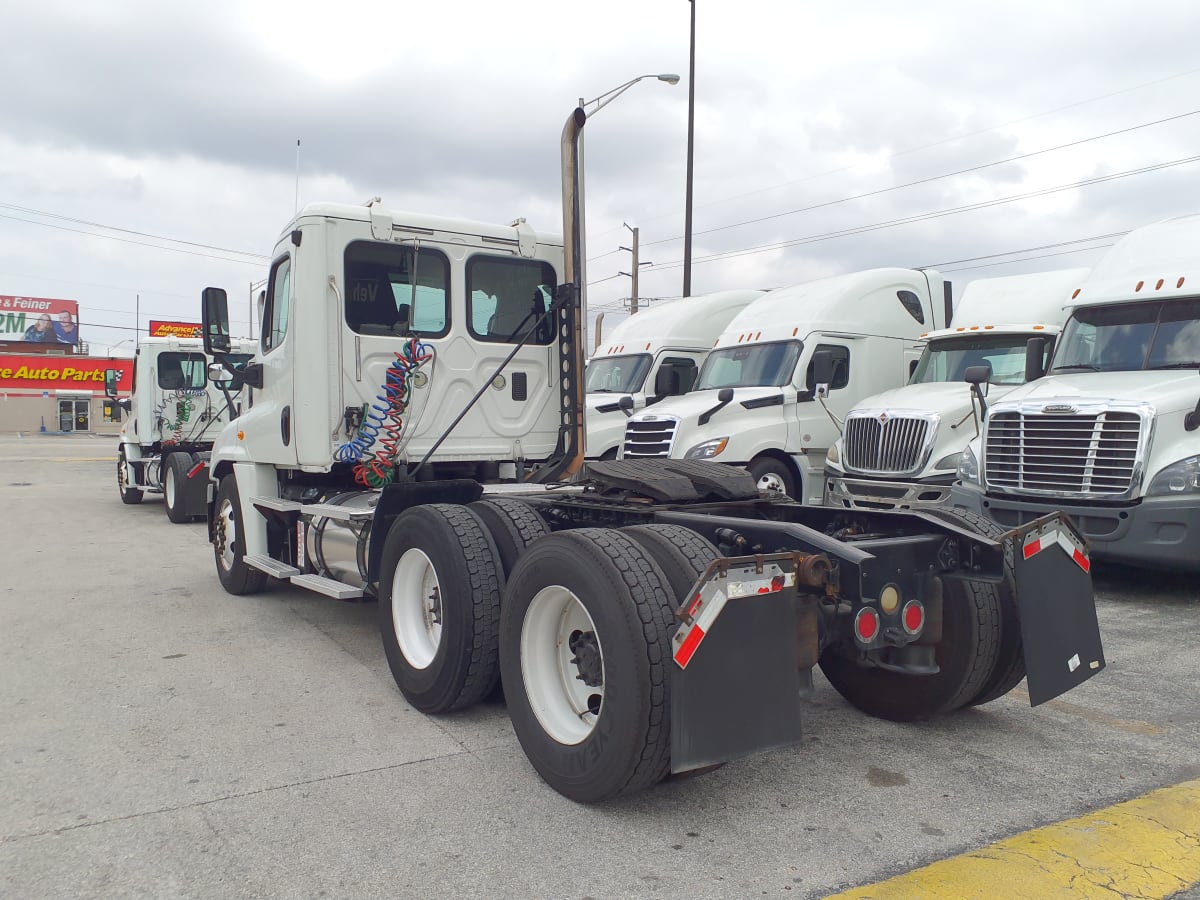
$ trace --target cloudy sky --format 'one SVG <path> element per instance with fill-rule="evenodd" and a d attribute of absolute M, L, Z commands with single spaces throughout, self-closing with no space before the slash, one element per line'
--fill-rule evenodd
<path fill-rule="evenodd" d="M 0 0 L 0 294 L 76 299 L 92 351 L 125 353 L 149 317 L 196 319 L 203 286 L 225 286 L 244 333 L 251 292 L 284 225 L 299 201 L 362 202 L 379 195 L 390 208 L 503 222 L 522 215 L 538 230 L 559 232 L 558 138 L 573 106 L 646 73 L 679 73 L 676 87 L 647 78 L 601 111 L 586 126 L 589 302 L 611 328 L 630 290 L 627 224 L 641 230 L 642 296 L 677 297 L 682 289 L 689 7 L 687 0 L 526 0 L 518 4 L 457 0 L 438 3 L 110 0 L 103 3 Z M 1200 7 L 1194 0 L 969 3 L 928 1 L 820 4 L 791 0 L 697 0 L 693 294 L 734 287 L 771 288 L 873 266 L 940 266 L 960 288 L 973 278 L 1093 264 L 1117 233 L 1200 207 L 1200 60 L 1195 53 Z"/>

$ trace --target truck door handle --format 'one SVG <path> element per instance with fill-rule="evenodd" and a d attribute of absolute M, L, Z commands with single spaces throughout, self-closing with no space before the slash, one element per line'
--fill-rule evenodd
<path fill-rule="evenodd" d="M 282 441 L 284 446 L 289 446 L 291 433 L 290 422 L 290 406 L 285 406 L 281 412 L 281 421 L 280 419 Z"/>

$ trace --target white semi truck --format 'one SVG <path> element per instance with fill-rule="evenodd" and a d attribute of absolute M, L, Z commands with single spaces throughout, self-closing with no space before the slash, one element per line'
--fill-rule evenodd
<path fill-rule="evenodd" d="M 384 651 L 399 688 L 412 707 L 430 714 L 466 707 L 489 695 L 501 679 L 514 730 L 533 767 L 556 791 L 584 803 L 646 788 L 662 779 L 799 739 L 800 692 L 818 663 L 844 697 L 875 716 L 919 720 L 993 699 L 1011 689 L 1024 662 L 1034 703 L 1078 685 L 1104 665 L 1089 575 L 1058 548 L 1028 558 L 1013 549 L 1044 535 L 1075 541 L 1070 525 L 1054 514 L 1011 536 L 950 517 L 813 508 L 760 492 L 746 472 L 718 464 L 680 460 L 596 461 L 585 464 L 576 149 L 584 111 L 575 110 L 562 131 L 565 243 L 517 221 L 505 227 L 331 203 L 305 207 L 286 227 L 275 249 L 269 278 L 260 357 L 241 374 L 254 389 L 255 404 L 222 431 L 212 449 L 209 530 L 218 577 L 231 594 L 261 591 L 270 577 L 338 598 L 377 600 Z M 209 287 L 203 299 L 205 341 L 218 356 L 230 350 L 226 293 Z"/>
<path fill-rule="evenodd" d="M 1048 357 L 1063 320 L 1072 290 L 1082 285 L 1089 269 L 1074 269 L 976 280 L 967 285 L 954 312 L 951 327 L 926 333 L 925 349 L 907 384 L 867 399 L 847 414 L 844 430 L 826 457 L 826 504 L 850 508 L 912 508 L 947 505 L 961 455 L 970 440 L 979 434 L 980 422 L 974 387 L 962 380 L 970 367 L 986 365 L 989 375 L 981 390 L 989 404 L 1026 381 L 1027 344 L 1030 338 L 1042 338 L 1043 363 Z"/>
<path fill-rule="evenodd" d="M 1200 359 L 1200 216 L 1191 215 L 1136 229 L 1112 247 L 1069 301 L 1071 308 L 1045 377 L 1031 382 L 989 405 L 982 436 L 971 442 L 960 463 L 951 501 L 957 508 L 984 515 L 1004 528 L 1018 527 L 1051 509 L 1068 513 L 1086 537 L 1096 557 L 1136 565 L 1179 570 L 1200 571 Z"/>
<path fill-rule="evenodd" d="M 647 309 L 620 322 L 593 355 L 587 367 L 586 395 L 587 458 L 616 459 L 624 436 L 626 415 L 688 391 L 695 383 L 699 368 L 729 321 L 764 292 L 752 290 L 732 290 L 670 301 Z"/>
<path fill-rule="evenodd" d="M 117 454 L 117 486 L 123 504 L 140 504 L 145 493 L 163 494 L 168 519 L 176 524 L 206 516 L 207 479 L 202 466 L 218 432 L 237 415 L 242 400 L 241 383 L 235 380 L 218 387 L 207 379 L 211 357 L 205 354 L 203 342 L 198 338 L 148 337 L 138 339 L 134 361 L 132 397 L 119 405 L 128 414 L 121 427 Z M 226 358 L 233 369 L 243 368 L 251 359 L 257 345 L 251 341 L 236 341 Z M 106 395 L 116 398 L 116 369 L 106 372 Z"/>
<path fill-rule="evenodd" d="M 920 334 L 945 322 L 949 286 L 936 271 L 886 268 L 852 273 L 768 292 L 745 308 L 728 325 L 704 363 L 692 391 L 634 415 L 627 423 L 621 459 L 664 457 L 711 460 L 748 468 L 761 489 L 774 489 L 804 502 L 820 504 L 824 495 L 824 458 L 839 434 L 839 420 L 863 398 L 903 383 L 921 351 Z M 827 393 L 819 395 L 813 360 L 825 356 L 831 370 Z"/>

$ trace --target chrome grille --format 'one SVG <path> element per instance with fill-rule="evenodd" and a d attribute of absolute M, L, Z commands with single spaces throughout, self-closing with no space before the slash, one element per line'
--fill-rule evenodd
<path fill-rule="evenodd" d="M 847 416 L 843 439 L 843 464 L 848 471 L 868 474 L 895 475 L 914 474 L 923 466 L 929 445 L 937 426 L 937 418 L 894 415 L 873 411 Z"/>
<path fill-rule="evenodd" d="M 648 421 L 629 420 L 626 425 L 623 453 L 624 458 L 655 457 L 669 457 L 674 438 L 677 420 L 673 418 L 660 418 Z"/>
<path fill-rule="evenodd" d="M 985 440 L 985 477 L 988 487 L 1007 492 L 1047 493 L 1066 496 L 1120 497 L 1131 493 L 1138 473 L 1145 418 L 1137 412 L 1109 409 L 1060 414 L 1021 409 L 991 411 L 988 416 Z"/>

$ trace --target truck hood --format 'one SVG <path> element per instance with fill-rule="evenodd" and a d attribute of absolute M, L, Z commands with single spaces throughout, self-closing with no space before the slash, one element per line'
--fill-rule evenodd
<path fill-rule="evenodd" d="M 694 424 L 696 419 L 703 413 L 718 405 L 717 395 L 720 391 L 714 389 L 693 392 L 666 400 L 654 405 L 646 410 L 635 414 L 632 418 L 638 421 L 652 421 L 656 418 L 675 417 L 683 421 L 690 421 Z M 779 395 L 787 391 L 787 385 L 774 387 L 755 387 L 735 388 L 733 398 L 723 410 L 715 414 L 709 426 L 716 427 L 723 412 L 730 411 L 743 401 Z"/>
<path fill-rule="evenodd" d="M 1055 399 L 1115 400 L 1152 403 L 1160 415 L 1194 408 L 1200 396 L 1200 378 L 1195 370 L 1111 372 L 1090 372 L 1050 375 L 1015 389 L 1005 396 L 1005 402 L 1030 400 L 1034 402 Z"/>
<path fill-rule="evenodd" d="M 899 412 L 906 410 L 938 413 L 943 421 L 955 421 L 971 412 L 971 387 L 965 382 L 940 382 L 905 386 L 889 390 L 871 397 L 856 406 L 852 413 L 863 410 L 885 410 Z M 1001 396 L 1006 396 L 1013 388 L 991 386 L 986 397 L 989 402 Z"/>

